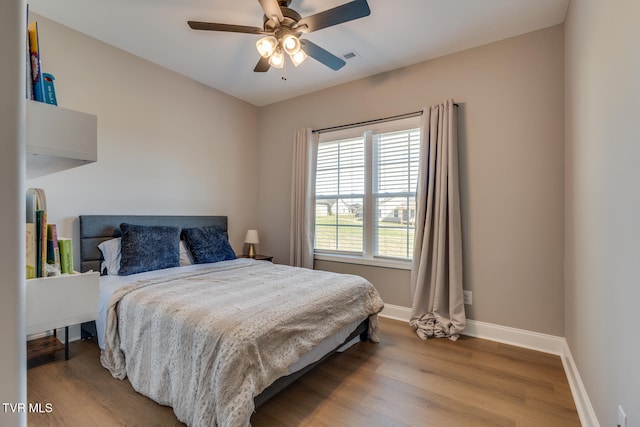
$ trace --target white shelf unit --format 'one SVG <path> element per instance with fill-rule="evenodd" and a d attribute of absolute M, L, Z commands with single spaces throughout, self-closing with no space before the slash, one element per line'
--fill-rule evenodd
<path fill-rule="evenodd" d="M 99 272 L 88 272 L 32 279 L 26 280 L 26 334 L 30 335 L 91 321 L 96 320 L 98 314 Z"/>
<path fill-rule="evenodd" d="M 45 103 L 26 100 L 26 127 L 27 179 L 38 177 L 97 161 L 97 116 L 67 109 Z"/>
<path fill-rule="evenodd" d="M 97 116 L 75 111 L 44 103 L 26 100 L 26 178 L 31 179 L 83 165 L 97 161 Z M 92 272 L 31 279 L 26 281 L 26 314 L 25 331 L 26 335 L 33 335 L 65 327 L 65 359 L 68 359 L 68 327 L 97 319 L 99 287 L 99 273 Z M 59 341 L 45 337 L 29 342 L 35 344 L 33 354 L 37 356 L 57 351 Z M 35 343 L 44 340 L 42 345 Z"/>

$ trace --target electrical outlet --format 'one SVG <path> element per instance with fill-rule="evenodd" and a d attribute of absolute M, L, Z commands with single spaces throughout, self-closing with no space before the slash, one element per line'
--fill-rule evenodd
<path fill-rule="evenodd" d="M 473 303 L 472 291 L 464 290 L 463 293 L 464 300 L 464 304 L 468 305 L 472 305 Z"/>
<path fill-rule="evenodd" d="M 619 404 L 618 407 L 618 419 L 617 426 L 620 427 L 627 427 L 627 418 L 625 413 L 623 409 Z"/>

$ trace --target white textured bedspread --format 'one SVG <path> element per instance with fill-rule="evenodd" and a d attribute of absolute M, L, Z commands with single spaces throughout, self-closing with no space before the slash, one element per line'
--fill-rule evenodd
<path fill-rule="evenodd" d="M 247 426 L 254 409 L 253 398 L 278 378 L 287 373 L 287 367 L 324 339 L 346 325 L 359 319 L 370 318 L 370 336 L 377 341 L 377 313 L 383 309 L 383 303 L 374 287 L 362 277 L 271 264 L 267 262 L 254 261 L 230 266 L 206 268 L 194 273 L 176 273 L 163 278 L 138 281 L 119 289 L 113 295 L 108 306 L 105 345 L 100 362 L 116 377 L 122 379 L 127 376 L 136 390 L 161 404 L 171 406 L 179 420 L 191 426 Z"/>

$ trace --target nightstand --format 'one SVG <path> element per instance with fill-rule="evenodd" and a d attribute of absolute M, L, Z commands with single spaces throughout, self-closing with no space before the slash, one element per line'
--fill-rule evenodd
<path fill-rule="evenodd" d="M 65 360 L 69 359 L 69 347 L 68 326 L 96 320 L 98 312 L 99 272 L 89 272 L 26 280 L 26 335 L 32 335 L 65 327 Z M 62 349 L 62 344 L 54 337 L 50 336 L 29 341 L 27 345 L 28 360 L 56 352 Z"/>
<path fill-rule="evenodd" d="M 248 255 L 237 255 L 237 258 L 251 258 L 257 260 L 262 260 L 266 261 L 273 262 L 273 256 L 256 254 L 255 256 L 251 257 Z"/>

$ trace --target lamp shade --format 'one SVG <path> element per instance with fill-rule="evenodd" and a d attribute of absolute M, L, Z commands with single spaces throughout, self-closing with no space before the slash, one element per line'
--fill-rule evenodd
<path fill-rule="evenodd" d="M 258 244 L 259 242 L 258 234 L 257 230 L 253 229 L 248 229 L 245 238 L 245 243 L 252 244 Z"/>
<path fill-rule="evenodd" d="M 302 50 L 300 49 L 296 54 L 292 55 L 290 55 L 292 62 L 296 67 L 300 65 L 303 61 L 304 62 L 307 57 L 306 53 Z"/>
<path fill-rule="evenodd" d="M 277 68 L 283 68 L 285 59 L 284 55 L 281 49 L 279 47 L 269 58 L 269 63 L 272 67 Z"/>
<path fill-rule="evenodd" d="M 282 45 L 284 49 L 287 54 L 292 55 L 296 54 L 301 48 L 301 44 L 298 38 L 294 34 L 290 34 L 285 36 L 282 40 Z"/>
<path fill-rule="evenodd" d="M 278 46 L 278 42 L 276 38 L 272 36 L 268 36 L 263 38 L 262 38 L 256 42 L 256 47 L 261 56 L 265 58 L 269 58 L 275 51 L 277 46 Z"/>

